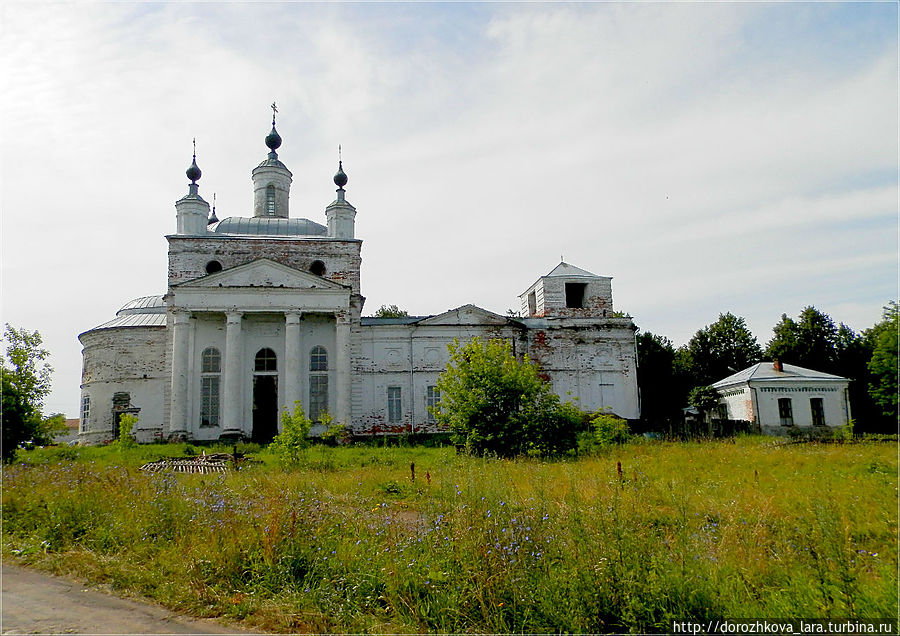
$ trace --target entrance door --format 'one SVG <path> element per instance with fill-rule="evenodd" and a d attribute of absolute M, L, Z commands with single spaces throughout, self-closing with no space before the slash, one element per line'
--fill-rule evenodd
<path fill-rule="evenodd" d="M 255 375 L 253 387 L 253 421 L 252 442 L 267 444 L 277 435 L 278 396 L 276 375 Z"/>

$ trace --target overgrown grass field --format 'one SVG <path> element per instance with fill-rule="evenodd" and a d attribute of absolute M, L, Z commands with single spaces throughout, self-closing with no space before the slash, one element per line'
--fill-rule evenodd
<path fill-rule="evenodd" d="M 891 444 L 773 446 L 773 440 L 750 437 L 724 442 L 629 444 L 590 458 L 556 462 L 492 460 L 455 455 L 453 448 L 312 447 L 300 468 L 283 469 L 262 449 L 255 456 L 263 462 L 226 475 L 145 474 L 138 467 L 149 459 L 184 453 L 185 445 L 35 450 L 21 455 L 21 462 L 3 469 L 3 557 L 107 585 L 194 615 L 226 617 L 262 630 L 332 632 L 671 632 L 673 620 L 724 618 L 888 618 L 897 617 L 898 448 Z"/>

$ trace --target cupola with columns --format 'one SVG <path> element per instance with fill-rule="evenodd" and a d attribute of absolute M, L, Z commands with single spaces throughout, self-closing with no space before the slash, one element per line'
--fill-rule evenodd
<path fill-rule="evenodd" d="M 282 145 L 282 140 L 275 127 L 275 116 L 277 108 L 274 102 L 271 107 L 273 111 L 272 129 L 265 139 L 265 143 L 270 151 L 266 159 L 257 166 L 252 172 L 252 177 L 254 189 L 254 217 L 289 218 L 289 204 L 290 188 L 292 181 L 292 174 L 284 164 L 278 158 L 277 149 Z"/>

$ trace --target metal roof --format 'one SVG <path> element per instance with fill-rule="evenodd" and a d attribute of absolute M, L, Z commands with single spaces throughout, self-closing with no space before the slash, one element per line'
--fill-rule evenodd
<path fill-rule="evenodd" d="M 769 381 L 774 380 L 792 382 L 800 382 L 814 380 L 837 381 L 848 382 L 847 378 L 812 370 L 789 364 L 782 364 L 782 371 L 776 370 L 772 361 L 758 363 L 750 367 L 716 382 L 712 385 L 715 389 L 730 385 L 752 381 Z"/>
<path fill-rule="evenodd" d="M 599 276 L 570 264 L 561 261 L 551 272 L 547 274 L 547 277 L 574 277 L 588 277 L 599 278 Z"/>
<path fill-rule="evenodd" d="M 115 315 L 120 316 L 124 314 L 155 313 L 165 313 L 166 307 L 162 294 L 154 296 L 146 296 L 134 299 L 122 306 Z"/>
<path fill-rule="evenodd" d="M 133 314 L 125 314 L 91 329 L 88 331 L 94 331 L 106 329 L 129 327 L 166 327 L 166 317 L 165 313 L 135 313 Z"/>
<path fill-rule="evenodd" d="M 209 226 L 210 231 L 219 234 L 257 235 L 276 236 L 327 236 L 327 227 L 305 218 L 257 217 L 229 217 Z"/>

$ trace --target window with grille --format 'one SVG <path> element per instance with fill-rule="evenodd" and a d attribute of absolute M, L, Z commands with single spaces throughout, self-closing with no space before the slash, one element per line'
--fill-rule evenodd
<path fill-rule="evenodd" d="M 206 427 L 214 427 L 219 425 L 220 403 L 220 389 L 221 355 L 219 350 L 213 346 L 203 350 L 201 357 L 201 402 L 200 425 Z"/>
<path fill-rule="evenodd" d="M 254 370 L 257 372 L 273 372 L 277 370 L 277 361 L 275 352 L 268 348 L 264 348 L 256 352 Z"/>
<path fill-rule="evenodd" d="M 276 213 L 276 194 L 275 189 L 273 185 L 268 185 L 266 191 L 266 214 L 273 217 Z"/>
<path fill-rule="evenodd" d="M 401 387 L 395 387 L 387 387 L 387 396 L 388 418 L 388 423 L 399 423 L 402 418 Z"/>
<path fill-rule="evenodd" d="M 89 420 L 90 412 L 90 397 L 84 394 L 82 402 L 81 423 L 81 430 L 84 431 L 85 427 Z"/>
<path fill-rule="evenodd" d="M 320 373 L 318 374 L 311 374 L 309 378 L 309 393 L 310 397 L 309 406 L 309 418 L 313 421 L 319 421 L 323 414 L 327 413 L 328 409 L 328 378 L 327 374 Z"/>
<path fill-rule="evenodd" d="M 779 416 L 781 425 L 786 426 L 792 426 L 793 424 L 792 407 L 791 398 L 779 398 L 778 401 Z"/>
<path fill-rule="evenodd" d="M 812 417 L 812 422 L 814 426 L 825 426 L 825 422 L 823 398 L 810 398 L 810 405 Z"/>
<path fill-rule="evenodd" d="M 426 389 L 426 406 L 427 422 L 435 422 L 436 417 L 433 411 L 438 409 L 440 401 L 440 390 L 435 386 L 428 386 Z"/>
<path fill-rule="evenodd" d="M 309 367 L 310 372 L 309 379 L 309 397 L 308 416 L 313 421 L 319 421 L 328 410 L 328 366 L 326 349 L 321 346 L 316 346 L 311 349 Z"/>
<path fill-rule="evenodd" d="M 310 357 L 310 371 L 327 371 L 327 352 L 325 348 L 321 346 L 316 346 L 311 350 Z"/>

